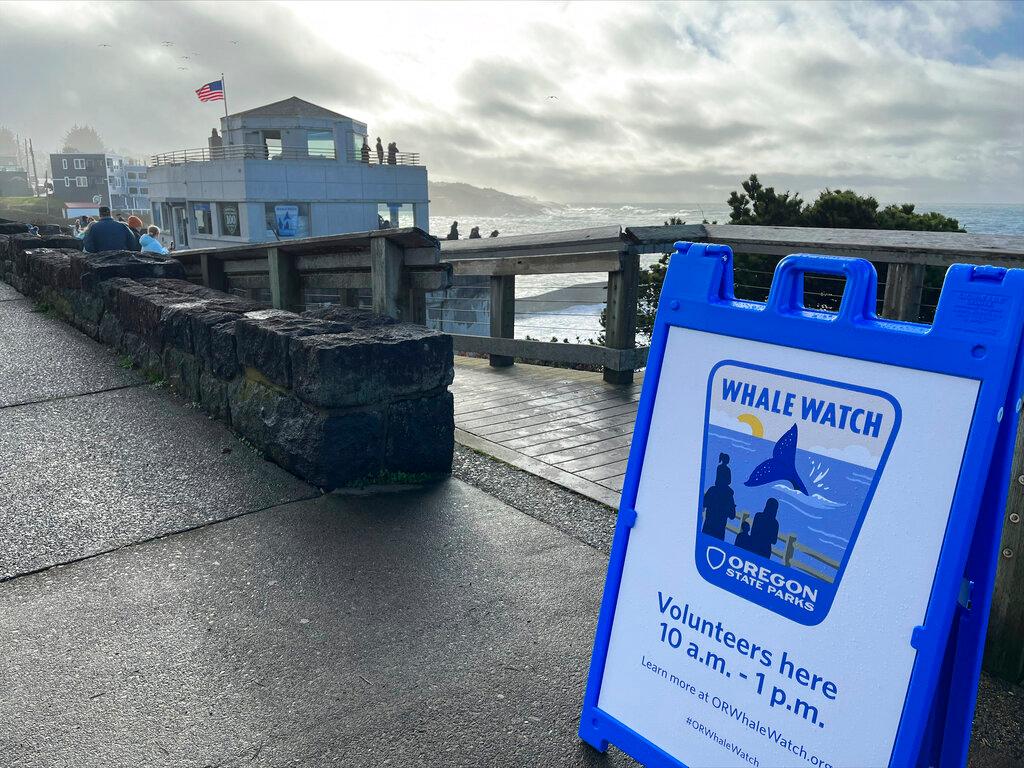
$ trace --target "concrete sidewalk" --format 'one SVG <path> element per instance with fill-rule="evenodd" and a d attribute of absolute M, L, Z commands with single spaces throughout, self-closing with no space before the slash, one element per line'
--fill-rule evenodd
<path fill-rule="evenodd" d="M 215 420 L 119 366 L 113 353 L 7 293 L 0 300 L 0 452 L 7 502 L 0 520 L 0 627 L 6 695 L 0 698 L 0 752 L 5 766 L 408 765 L 626 765 L 628 759 L 601 757 L 579 744 L 575 731 L 606 560 L 602 553 L 454 479 L 428 489 L 381 495 L 326 496 L 260 457 Z"/>
<path fill-rule="evenodd" d="M 634 766 L 622 753 L 598 754 L 578 743 L 576 728 L 606 564 L 605 545 L 614 516 L 555 486 L 524 494 L 538 480 L 479 456 L 461 455 L 459 474 L 487 486 L 488 493 L 456 479 L 425 489 L 370 495 L 325 495 L 266 461 L 217 422 L 120 366 L 114 354 L 6 292 L 0 294 L 0 452 L 5 502 L 0 522 L 0 636 L 5 638 L 0 665 L 0 764 L 14 768 L 68 766 Z M 1008 689 L 991 692 L 977 728 L 977 768 L 1012 766 L 1015 718 L 1002 716 L 1017 694 Z M 546 499 L 542 511 L 521 502 L 523 496 Z"/>

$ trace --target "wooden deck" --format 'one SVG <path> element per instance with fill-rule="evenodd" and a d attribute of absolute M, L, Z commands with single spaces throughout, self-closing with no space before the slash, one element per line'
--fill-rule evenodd
<path fill-rule="evenodd" d="M 486 359 L 456 357 L 454 384 L 456 439 L 462 444 L 615 508 L 619 502 L 643 375 L 630 387 L 605 384 L 601 374 L 521 364 L 506 368 L 491 368 Z"/>

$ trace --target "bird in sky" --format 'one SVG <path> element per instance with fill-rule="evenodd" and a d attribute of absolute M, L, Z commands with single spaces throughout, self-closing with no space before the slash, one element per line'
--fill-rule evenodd
<path fill-rule="evenodd" d="M 237 45 L 239 41 L 235 40 L 231 40 L 230 43 L 234 45 Z"/>
<path fill-rule="evenodd" d="M 173 46 L 175 44 L 171 41 L 162 41 L 161 44 L 162 46 L 167 47 Z"/>
<path fill-rule="evenodd" d="M 187 60 L 191 57 L 188 56 L 181 56 L 180 59 Z"/>
<path fill-rule="evenodd" d="M 98 47 L 111 47 L 111 45 L 107 44 L 98 44 L 97 48 Z"/>
<path fill-rule="evenodd" d="M 181 70 L 188 70 L 188 68 L 183 66 L 180 66 L 176 69 Z"/>
<path fill-rule="evenodd" d="M 553 95 L 550 95 L 546 98 L 550 100 L 552 99 L 557 100 L 558 100 L 558 97 Z"/>

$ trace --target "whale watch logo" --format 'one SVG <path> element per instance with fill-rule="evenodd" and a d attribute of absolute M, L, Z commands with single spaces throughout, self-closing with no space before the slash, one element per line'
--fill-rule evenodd
<path fill-rule="evenodd" d="M 901 410 L 893 396 L 875 389 L 725 360 L 714 367 L 709 378 L 695 552 L 697 568 L 705 580 L 804 625 L 815 625 L 824 620 L 834 600 L 899 427 Z"/>

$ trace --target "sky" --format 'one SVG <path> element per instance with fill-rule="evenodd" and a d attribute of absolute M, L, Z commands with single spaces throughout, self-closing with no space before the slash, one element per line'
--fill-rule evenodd
<path fill-rule="evenodd" d="M 767 184 L 813 197 L 820 188 L 853 188 L 887 202 L 1024 203 L 1024 2 L 740 3 L 271 3 L 216 2 L 0 3 L 0 124 L 32 139 L 37 152 L 57 150 L 62 134 L 75 123 L 94 125 L 110 148 L 137 155 L 202 146 L 224 110 L 220 102 L 199 103 L 193 91 L 224 73 L 232 113 L 295 95 L 368 123 L 371 134 L 422 156 L 432 180 L 459 181 L 558 202 L 721 201 L 753 171 Z"/>

